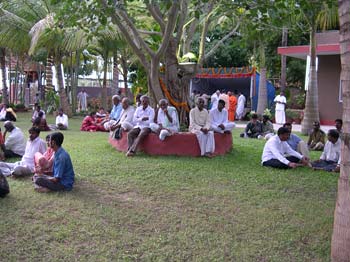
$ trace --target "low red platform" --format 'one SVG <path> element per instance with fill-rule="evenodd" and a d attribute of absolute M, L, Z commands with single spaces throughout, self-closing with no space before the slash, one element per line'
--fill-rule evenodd
<path fill-rule="evenodd" d="M 138 150 L 150 155 L 167 155 L 190 156 L 194 156 L 192 157 L 200 156 L 200 151 L 199 144 L 195 135 L 191 133 L 187 132 L 178 133 L 166 138 L 164 141 L 159 140 L 158 136 L 153 133 L 149 134 L 147 138 L 142 142 L 138 149 Z M 232 134 L 223 134 L 215 133 L 215 150 L 214 155 L 223 155 L 228 152 L 232 149 Z M 121 140 L 112 139 L 114 138 L 109 137 L 109 143 L 119 151 L 126 152 L 128 147 L 127 140 L 127 133 L 123 132 Z"/>

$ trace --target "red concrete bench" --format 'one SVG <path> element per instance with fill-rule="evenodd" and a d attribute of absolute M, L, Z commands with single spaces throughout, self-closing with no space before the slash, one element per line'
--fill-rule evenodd
<path fill-rule="evenodd" d="M 167 155 L 190 156 L 194 156 L 192 157 L 200 156 L 200 151 L 199 144 L 195 135 L 191 133 L 187 132 L 178 133 L 166 138 L 164 141 L 159 140 L 158 136 L 153 133 L 149 134 L 139 147 L 138 150 L 142 151 L 150 155 Z M 214 155 L 223 155 L 231 150 L 232 146 L 232 134 L 223 134 L 215 133 L 215 150 Z M 109 137 L 109 143 L 119 151 L 126 152 L 128 147 L 127 140 L 127 133 L 123 132 L 121 139 L 117 140 L 113 138 Z"/>

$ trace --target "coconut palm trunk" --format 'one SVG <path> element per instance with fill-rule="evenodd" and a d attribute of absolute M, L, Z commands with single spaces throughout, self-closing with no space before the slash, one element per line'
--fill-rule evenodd
<path fill-rule="evenodd" d="M 304 117 L 302 123 L 301 130 L 302 134 L 308 134 L 312 127 L 314 121 L 319 121 L 319 116 L 318 93 L 318 85 L 317 81 L 316 62 L 316 24 L 313 24 L 311 29 L 310 36 L 310 73 L 308 89 L 306 93 L 306 102 L 304 112 Z"/>
<path fill-rule="evenodd" d="M 331 257 L 333 262 L 341 262 L 350 261 L 350 195 L 349 184 L 350 162 L 350 50 L 350 0 L 338 0 L 338 8 L 340 27 L 340 42 L 341 64 L 341 76 L 340 76 L 342 88 L 343 108 L 343 133 L 341 137 L 342 141 L 341 146 L 341 162 L 340 175 L 338 181 L 338 189 L 336 205 L 334 215 L 334 223 L 331 250 Z"/>
<path fill-rule="evenodd" d="M 69 103 L 65 88 L 64 89 L 63 74 L 61 64 L 62 59 L 60 56 L 55 58 L 55 66 L 57 74 L 57 78 L 59 91 L 60 101 L 60 107 L 62 107 L 65 113 L 70 117 L 72 116 L 72 111 L 71 106 Z"/>
<path fill-rule="evenodd" d="M 7 85 L 6 66 L 6 49 L 4 48 L 0 48 L 0 68 L 2 79 L 2 87 L 3 85 L 2 94 L 2 103 L 8 104 L 8 89 Z"/>
<path fill-rule="evenodd" d="M 257 114 L 262 115 L 267 106 L 267 96 L 266 77 L 266 71 L 265 52 L 265 47 L 260 41 L 259 53 L 260 51 L 260 75 L 259 88 L 258 97 Z"/>

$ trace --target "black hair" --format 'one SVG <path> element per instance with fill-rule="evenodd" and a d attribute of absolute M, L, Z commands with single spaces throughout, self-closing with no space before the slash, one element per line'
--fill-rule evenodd
<path fill-rule="evenodd" d="M 336 119 L 335 122 L 339 122 L 342 126 L 343 124 L 343 123 L 342 119 Z"/>
<path fill-rule="evenodd" d="M 28 130 L 30 133 L 33 132 L 38 134 L 39 136 L 40 132 L 40 128 L 39 128 L 35 126 L 32 127 Z"/>
<path fill-rule="evenodd" d="M 40 118 L 43 117 L 44 114 L 41 110 L 38 114 L 38 115 Z"/>
<path fill-rule="evenodd" d="M 288 131 L 290 130 L 285 127 L 280 127 L 277 132 L 278 136 L 281 135 L 285 134 L 289 134 L 290 132 Z"/>
<path fill-rule="evenodd" d="M 336 129 L 332 129 L 328 131 L 328 135 L 336 139 L 340 138 L 339 137 L 339 133 Z"/>
<path fill-rule="evenodd" d="M 217 102 L 223 105 L 224 107 L 225 105 L 225 101 L 221 99 Z"/>
<path fill-rule="evenodd" d="M 55 132 L 51 134 L 51 138 L 49 138 L 53 141 L 55 141 L 55 143 L 59 148 L 62 145 L 64 138 L 63 134 L 60 132 Z"/>
<path fill-rule="evenodd" d="M 45 138 L 46 142 L 48 140 L 50 140 L 51 136 L 51 134 L 48 134 Z"/>
<path fill-rule="evenodd" d="M 251 116 L 252 119 L 258 119 L 258 115 L 255 113 L 254 112 Z"/>
<path fill-rule="evenodd" d="M 283 127 L 290 126 L 291 126 L 293 125 L 289 122 L 287 122 L 283 124 Z"/>

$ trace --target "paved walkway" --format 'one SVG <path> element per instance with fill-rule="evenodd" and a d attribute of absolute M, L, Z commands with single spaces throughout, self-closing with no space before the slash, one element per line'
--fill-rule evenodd
<path fill-rule="evenodd" d="M 331 129 L 335 129 L 335 126 L 323 125 L 321 125 L 321 129 L 326 133 Z M 301 132 L 301 125 L 299 124 L 293 124 L 292 127 L 293 132 Z M 248 122 L 244 122 L 240 121 L 236 123 L 236 127 L 241 128 L 245 128 Z M 278 124 L 273 124 L 275 130 L 277 131 L 279 127 L 283 126 Z"/>

